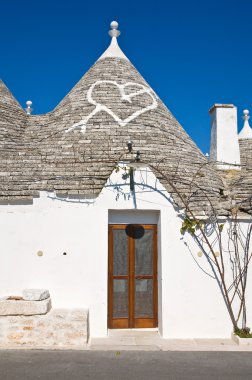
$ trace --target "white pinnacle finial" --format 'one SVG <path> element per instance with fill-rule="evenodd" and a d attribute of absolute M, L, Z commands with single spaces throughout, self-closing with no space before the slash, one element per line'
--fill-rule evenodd
<path fill-rule="evenodd" d="M 244 116 L 242 117 L 244 121 L 248 121 L 250 118 L 251 117 L 247 115 L 249 115 L 249 110 L 246 109 L 244 110 L 243 111 Z"/>
<path fill-rule="evenodd" d="M 117 30 L 119 25 L 117 21 L 112 21 L 110 25 L 111 29 L 109 32 L 108 32 L 111 37 L 117 37 L 115 38 L 119 37 L 120 33 L 121 34 L 119 30 Z"/>
<path fill-rule="evenodd" d="M 28 115 L 30 115 L 32 113 L 33 109 L 31 108 L 32 102 L 33 101 L 28 100 L 26 103 L 27 108 L 26 106 L 25 110 Z"/>
<path fill-rule="evenodd" d="M 252 138 L 252 130 L 249 124 L 249 120 L 250 118 L 249 114 L 249 110 L 245 109 L 243 112 L 244 116 L 242 116 L 242 118 L 244 121 L 244 125 L 242 129 L 239 134 L 239 139 L 248 139 Z"/>
<path fill-rule="evenodd" d="M 122 51 L 118 45 L 117 38 L 121 33 L 120 32 L 118 29 L 118 22 L 116 21 L 112 21 L 110 25 L 111 29 L 108 33 L 112 38 L 111 41 L 110 45 L 107 49 L 100 57 L 98 60 L 100 60 L 106 58 L 122 58 L 128 60 L 128 59 Z"/>

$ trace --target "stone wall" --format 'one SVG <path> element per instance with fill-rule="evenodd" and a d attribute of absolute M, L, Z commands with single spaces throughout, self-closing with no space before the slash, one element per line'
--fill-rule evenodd
<path fill-rule="evenodd" d="M 87 310 L 81 309 L 74 309 L 70 310 L 64 309 L 53 309 L 45 315 L 21 316 L 4 316 L 0 317 L 0 347 L 62 347 L 85 347 L 88 339 L 88 314 Z"/>

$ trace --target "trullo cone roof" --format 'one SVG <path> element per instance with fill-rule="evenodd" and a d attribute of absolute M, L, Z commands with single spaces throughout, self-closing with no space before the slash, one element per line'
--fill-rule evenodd
<path fill-rule="evenodd" d="M 46 115 L 19 115 L 25 129 L 19 142 L 18 153 L 8 168 L 1 163 L 0 171 L 9 171 L 8 180 L 1 181 L 0 194 L 2 200 L 11 200 L 16 197 L 27 198 L 37 196 L 40 190 L 53 190 L 59 194 L 93 194 L 98 195 L 105 184 L 114 167 L 120 160 L 129 159 L 125 149 L 128 140 L 132 140 L 134 149 L 141 151 L 141 159 L 148 163 L 162 183 L 173 195 L 175 201 L 181 208 L 184 204 L 169 184 L 170 180 L 177 187 L 183 199 L 190 200 L 191 207 L 198 213 L 209 210 L 209 201 L 217 202 L 223 185 L 215 170 L 207 164 L 207 160 L 185 131 L 117 45 L 116 37 L 112 36 L 112 44 L 54 110 Z M 9 170 L 11 166 L 15 169 L 14 174 Z"/>

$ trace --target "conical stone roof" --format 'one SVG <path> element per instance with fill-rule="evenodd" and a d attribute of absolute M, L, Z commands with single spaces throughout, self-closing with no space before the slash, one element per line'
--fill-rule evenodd
<path fill-rule="evenodd" d="M 234 180 L 231 187 L 233 191 L 235 199 L 239 203 L 242 210 L 246 212 L 252 213 L 252 137 L 247 139 L 240 139 L 239 142 L 241 157 L 241 169 L 238 178 Z"/>
<path fill-rule="evenodd" d="M 24 126 L 26 115 L 20 105 L 17 101 L 13 96 L 2 80 L 0 80 L 0 141 L 6 141 L 8 138 L 13 140 L 18 139 L 21 131 Z"/>
<path fill-rule="evenodd" d="M 15 178 L 17 174 L 20 179 L 22 173 L 21 169 L 23 166 L 23 160 L 20 152 L 23 152 L 24 141 L 23 139 L 27 116 L 17 101 L 13 96 L 1 79 L 0 81 L 0 201 L 14 197 L 20 197 L 23 191 L 22 183 L 19 183 L 18 187 L 15 191 Z"/>
<path fill-rule="evenodd" d="M 98 194 L 104 186 L 115 165 L 120 161 L 132 158 L 124 152 L 128 141 L 132 140 L 135 151 L 140 150 L 142 160 L 148 163 L 162 183 L 173 196 L 175 201 L 180 207 L 184 207 L 183 200 L 190 202 L 190 206 L 197 214 L 210 209 L 210 201 L 216 206 L 223 189 L 223 184 L 217 173 L 185 131 L 131 63 L 124 55 L 115 41 L 115 34 L 112 39 L 112 47 L 105 52 L 54 110 L 46 115 L 29 116 L 23 138 L 22 154 L 25 159 L 25 176 L 21 166 L 10 186 L 18 194 L 18 175 L 27 189 L 21 195 L 25 197 L 37 196 L 39 190 L 53 190 L 62 195 L 81 194 Z M 173 185 L 178 188 L 180 196 L 176 194 Z M 11 195 L 6 195 L 8 191 L 4 193 L 8 200 L 12 199 Z M 4 197 L 0 184 L 0 196 Z"/>

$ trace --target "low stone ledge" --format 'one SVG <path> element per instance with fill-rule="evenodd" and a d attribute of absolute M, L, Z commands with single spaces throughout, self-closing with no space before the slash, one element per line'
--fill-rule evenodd
<path fill-rule="evenodd" d="M 44 300 L 38 301 L 27 301 L 22 299 L 18 300 L 12 299 L 8 299 L 8 297 L 7 297 L 0 299 L 0 316 L 9 316 L 22 315 L 26 316 L 39 315 L 48 313 L 51 308 L 51 298 L 48 298 Z"/>
<path fill-rule="evenodd" d="M 252 338 L 241 338 L 237 335 L 233 333 L 232 332 L 231 338 L 232 336 L 233 341 L 237 343 L 238 345 L 243 346 L 252 346 Z"/>
<path fill-rule="evenodd" d="M 0 316 L 0 347 L 7 348 L 19 347 L 34 348 L 64 348 L 68 347 L 77 348 L 85 348 L 88 340 L 88 310 L 84 309 L 51 309 L 46 315 L 20 316 Z"/>

